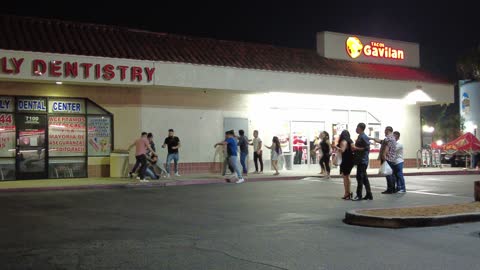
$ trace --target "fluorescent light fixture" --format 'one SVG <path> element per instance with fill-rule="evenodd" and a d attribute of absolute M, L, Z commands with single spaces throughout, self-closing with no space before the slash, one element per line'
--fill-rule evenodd
<path fill-rule="evenodd" d="M 57 81 L 56 84 L 58 85 L 62 85 L 64 83 L 60 81 Z"/>
<path fill-rule="evenodd" d="M 417 89 L 416 89 L 405 96 L 404 101 L 408 104 L 416 104 L 420 102 L 430 102 L 434 101 L 433 99 L 424 92 L 420 86 L 418 86 Z"/>
<path fill-rule="evenodd" d="M 433 133 L 435 129 L 434 128 L 434 127 L 426 125 L 425 124 L 422 128 L 422 131 L 426 133 Z"/>
<path fill-rule="evenodd" d="M 441 140 L 437 140 L 436 143 L 438 146 L 442 146 L 443 145 L 443 141 Z"/>

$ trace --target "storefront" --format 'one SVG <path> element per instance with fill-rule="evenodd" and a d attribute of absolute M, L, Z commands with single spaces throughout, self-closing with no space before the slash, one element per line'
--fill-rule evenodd
<path fill-rule="evenodd" d="M 76 178 L 87 177 L 88 157 L 96 157 L 109 156 L 112 146 L 112 115 L 88 99 L 78 98 L 71 98 L 20 96 L 0 96 L 0 180 L 60 178 Z"/>
<path fill-rule="evenodd" d="M 270 145 L 273 136 L 279 136 L 287 160 L 294 170 L 317 169 L 315 155 L 312 151 L 319 133 L 324 130 L 330 133 L 331 140 L 335 140 L 343 129 L 348 129 L 354 139 L 356 126 L 360 121 L 367 124 L 367 134 L 373 137 L 382 137 L 384 128 L 389 125 L 402 133 L 401 140 L 405 147 L 406 166 L 414 166 L 416 152 L 421 146 L 420 106 L 429 104 L 450 103 L 454 101 L 454 88 L 452 83 L 420 69 L 420 53 L 419 44 L 327 32 L 317 34 L 317 51 L 274 47 L 266 45 L 214 40 L 145 32 L 115 27 L 80 24 L 47 20 L 0 16 L 0 27 L 19 25 L 45 37 L 37 42 L 23 38 L 23 33 L 11 31 L 0 42 L 0 94 L 3 100 L 0 109 L 5 116 L 1 134 L 5 141 L 1 158 L 5 179 L 18 178 L 108 176 L 109 159 L 107 151 L 98 157 L 90 153 L 96 149 L 126 149 L 143 131 L 152 132 L 157 146 L 162 144 L 169 128 L 173 128 L 183 144 L 180 150 L 180 170 L 182 174 L 218 171 L 222 160 L 221 150 L 211 147 L 221 140 L 226 129 L 244 129 L 251 139 L 253 130 L 258 130 L 265 145 Z M 24 152 L 24 159 L 35 160 L 36 169 L 27 170 L 10 149 L 17 149 Z M 101 134 L 92 146 L 89 132 L 92 125 L 102 125 Z M 380 146 L 374 145 L 371 166 L 377 166 L 375 150 Z M 62 137 L 65 132 L 59 126 L 76 126 L 69 130 L 68 137 Z M 40 103 L 18 103 L 20 99 L 32 102 L 32 98 Z M 264 158 L 268 166 L 269 152 L 265 148 Z M 162 159 L 166 156 L 165 149 L 158 149 Z M 6 102 L 11 102 L 10 108 L 5 110 Z M 130 163 L 135 161 L 131 152 Z M 78 36 L 70 33 L 79 32 Z"/>

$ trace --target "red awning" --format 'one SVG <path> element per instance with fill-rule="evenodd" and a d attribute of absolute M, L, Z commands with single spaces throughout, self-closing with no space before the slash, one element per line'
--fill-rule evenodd
<path fill-rule="evenodd" d="M 461 151 L 469 153 L 476 152 L 480 152 L 480 141 L 471 133 L 468 132 L 456 139 L 442 146 L 442 150 L 443 150 L 447 152 L 457 152 Z"/>

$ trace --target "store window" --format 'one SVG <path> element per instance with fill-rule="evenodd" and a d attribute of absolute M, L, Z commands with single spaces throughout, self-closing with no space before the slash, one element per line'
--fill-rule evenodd
<path fill-rule="evenodd" d="M 87 177 L 88 167 L 88 157 L 109 156 L 113 143 L 112 129 L 113 119 L 112 114 L 91 101 L 83 98 L 33 97 L 16 96 L 18 97 L 0 97 L 0 180 L 29 179 L 56 178 L 72 178 Z"/>
<path fill-rule="evenodd" d="M 1 97 L 0 100 L 0 180 L 11 180 L 15 179 L 15 156 L 16 134 L 14 110 L 14 97 Z"/>

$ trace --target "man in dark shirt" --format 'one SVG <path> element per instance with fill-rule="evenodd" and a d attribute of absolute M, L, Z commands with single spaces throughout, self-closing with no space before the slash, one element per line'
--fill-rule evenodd
<path fill-rule="evenodd" d="M 178 166 L 179 154 L 178 150 L 181 146 L 180 141 L 178 137 L 174 136 L 174 131 L 173 129 L 169 129 L 169 134 L 167 138 L 165 140 L 163 146 L 162 144 L 162 148 L 168 147 L 168 151 L 166 165 L 167 177 L 170 177 L 170 164 L 172 160 L 174 161 L 175 175 L 176 176 L 180 176 L 178 172 Z"/>
<path fill-rule="evenodd" d="M 364 200 L 373 200 L 373 194 L 372 196 L 369 180 L 367 174 L 367 169 L 369 161 L 370 142 L 368 136 L 364 133 L 366 126 L 364 123 L 358 123 L 356 130 L 357 134 L 359 134 L 358 138 L 355 143 L 353 150 L 355 154 L 355 163 L 357 166 L 357 171 L 356 175 L 357 183 L 357 194 L 354 199 L 355 201 Z M 363 186 L 365 186 L 366 192 L 366 196 L 362 198 L 362 192 Z"/>
<path fill-rule="evenodd" d="M 246 161 L 248 154 L 248 149 L 249 143 L 248 139 L 244 134 L 244 130 L 239 130 L 238 144 L 240 149 L 240 162 L 242 166 L 243 170 L 243 174 L 247 174 L 248 172 Z"/>

